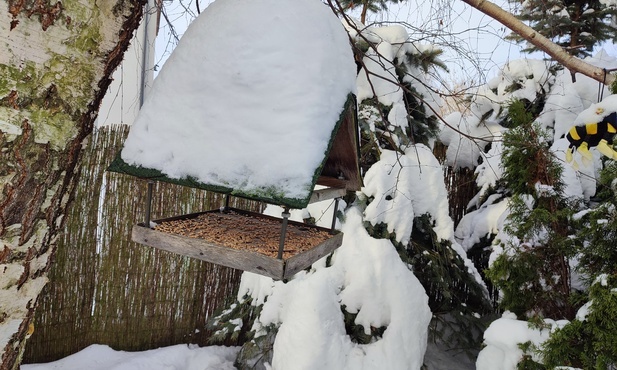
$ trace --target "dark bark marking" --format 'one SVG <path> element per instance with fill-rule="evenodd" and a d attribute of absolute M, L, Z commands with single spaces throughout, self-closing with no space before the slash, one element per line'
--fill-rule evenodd
<path fill-rule="evenodd" d="M 8 261 L 11 251 L 7 246 L 4 246 L 4 248 L 1 252 L 0 250 L 0 264 L 2 264 Z"/>
<path fill-rule="evenodd" d="M 19 221 L 19 210 L 23 208 L 23 203 L 18 199 L 19 189 L 24 189 L 24 185 L 27 180 L 27 166 L 24 158 L 22 155 L 22 151 L 33 132 L 27 120 L 23 120 L 22 127 L 23 131 L 19 142 L 14 146 L 13 153 L 15 160 L 18 177 L 14 185 L 10 183 L 5 186 L 5 199 L 0 205 L 0 237 L 4 234 L 6 226 L 20 222 Z"/>
<path fill-rule="evenodd" d="M 52 4 L 52 0 L 9 0 L 9 12 L 12 16 L 11 26 L 11 30 L 15 28 L 19 24 L 19 20 L 16 19 L 21 12 L 30 19 L 34 15 L 38 16 L 38 18 L 43 30 L 45 31 L 61 16 L 63 8 L 61 2 L 59 1 Z"/>
<path fill-rule="evenodd" d="M 17 283 L 17 290 L 21 289 L 22 286 L 29 280 L 30 274 L 30 263 L 34 257 L 36 253 L 36 252 L 35 248 L 31 247 L 30 247 L 27 252 L 23 263 L 24 270 Z"/>
<path fill-rule="evenodd" d="M 0 98 L 0 105 L 9 107 L 13 109 L 19 109 L 19 95 L 17 91 L 15 90 L 11 90 L 9 94 L 6 96 L 2 98 Z"/>

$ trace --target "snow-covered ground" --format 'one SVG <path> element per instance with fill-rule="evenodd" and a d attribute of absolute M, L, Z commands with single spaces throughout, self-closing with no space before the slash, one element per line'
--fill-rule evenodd
<path fill-rule="evenodd" d="M 195 346 L 185 345 L 178 345 L 141 352 L 135 352 L 115 351 L 106 345 L 92 345 L 79 352 L 60 360 L 45 364 L 22 365 L 20 369 L 27 370 L 234 370 L 233 362 L 240 347 L 222 347 L 216 346 L 199 348 Z"/>
<path fill-rule="evenodd" d="M 21 365 L 22 370 L 160 370 L 234 370 L 233 364 L 240 347 L 222 347 L 216 346 L 199 348 L 195 346 L 185 345 L 178 345 L 141 352 L 132 352 L 116 351 L 104 345 L 92 345 L 77 353 L 60 360 L 44 364 Z M 425 362 L 430 369 L 469 370 L 474 369 L 474 361 L 465 354 L 447 351 L 435 344 L 429 342 L 425 358 Z"/>

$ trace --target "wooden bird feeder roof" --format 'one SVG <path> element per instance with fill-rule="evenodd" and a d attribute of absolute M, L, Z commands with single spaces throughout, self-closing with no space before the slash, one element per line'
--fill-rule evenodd
<path fill-rule="evenodd" d="M 350 94 L 341 113 L 338 121 L 332 123 L 332 130 L 327 149 L 320 164 L 314 170 L 312 177 L 309 181 L 314 189 L 315 185 L 319 185 L 344 191 L 359 191 L 362 185 L 359 163 L 359 149 L 356 101 L 354 96 Z M 221 193 L 296 209 L 305 208 L 312 200 L 316 200 L 313 194 L 314 190 L 306 193 L 305 197 L 288 197 L 276 191 L 257 192 L 198 181 L 191 177 L 177 178 L 166 175 L 159 170 L 126 163 L 119 153 L 109 167 L 108 170 L 149 180 L 160 181 Z M 278 184 L 274 183 L 270 186 L 275 190 Z M 217 159 L 203 158 L 204 161 Z M 272 161 L 276 162 L 277 158 L 273 157 Z M 287 153 L 279 153 L 281 157 Z"/>

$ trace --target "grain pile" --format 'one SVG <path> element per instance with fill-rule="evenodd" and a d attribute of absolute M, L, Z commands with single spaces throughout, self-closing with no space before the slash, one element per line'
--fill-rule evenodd
<path fill-rule="evenodd" d="M 276 258 L 278 253 L 281 228 L 281 220 L 271 219 L 229 211 L 225 213 L 221 212 L 211 212 L 203 214 L 195 218 L 163 222 L 159 223 L 154 230 L 193 238 L 200 238 L 208 242 L 239 250 L 248 250 Z M 285 241 L 283 258 L 288 258 L 317 246 L 331 237 L 328 232 L 310 227 L 288 224 Z"/>

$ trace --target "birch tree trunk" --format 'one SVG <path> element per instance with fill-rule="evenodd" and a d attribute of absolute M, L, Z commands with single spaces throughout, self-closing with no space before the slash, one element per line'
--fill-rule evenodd
<path fill-rule="evenodd" d="M 615 74 L 608 74 L 601 68 L 592 65 L 567 53 L 564 49 L 544 36 L 538 33 L 532 28 L 526 25 L 519 20 L 511 13 L 504 10 L 490 1 L 486 0 L 461 0 L 501 23 L 520 36 L 538 48 L 546 53 L 569 70 L 574 78 L 575 73 L 580 73 L 607 85 L 611 85 L 615 80 Z"/>
<path fill-rule="evenodd" d="M 119 63 L 142 16 L 143 0 L 1 0 L 0 5 L 0 358 L 0 370 L 18 369 L 26 339 L 34 329 L 31 323 L 38 295 L 47 281 L 47 272 L 53 259 L 56 237 L 76 182 L 76 165 L 83 139 L 91 132 L 100 102 L 110 82 L 110 75 Z"/>

